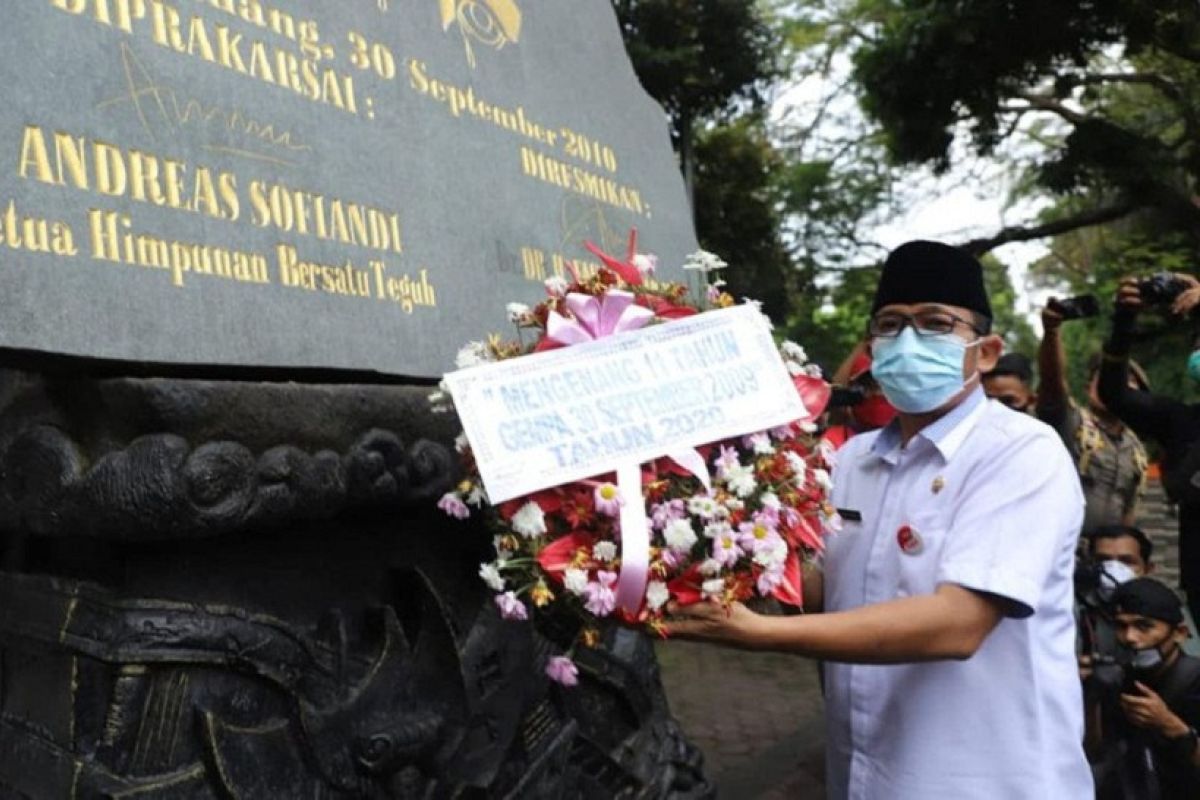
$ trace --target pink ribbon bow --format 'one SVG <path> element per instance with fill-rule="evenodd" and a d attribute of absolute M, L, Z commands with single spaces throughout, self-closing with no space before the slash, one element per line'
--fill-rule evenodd
<path fill-rule="evenodd" d="M 638 329 L 654 318 L 654 311 L 634 303 L 635 297 L 632 293 L 619 290 L 610 290 L 601 298 L 578 293 L 569 293 L 565 299 L 565 304 L 573 317 L 566 317 L 555 311 L 550 311 L 546 327 L 547 337 L 563 345 L 571 345 L 602 338 L 614 334 Z"/>

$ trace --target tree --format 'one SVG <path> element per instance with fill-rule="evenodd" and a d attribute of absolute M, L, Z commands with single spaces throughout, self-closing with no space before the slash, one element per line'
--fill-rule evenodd
<path fill-rule="evenodd" d="M 954 139 L 964 132 L 976 154 L 989 155 L 1004 141 L 1020 139 L 1033 148 L 1034 178 L 1031 188 L 1073 201 L 1070 214 L 1056 213 L 966 244 L 979 254 L 1006 242 L 1042 238 L 1080 228 L 1108 223 L 1135 213 L 1156 218 L 1154 223 L 1182 232 L 1200 247 L 1200 205 L 1195 201 L 1200 173 L 1200 7 L 1192 0 L 1045 0 L 1013 3 L 1008 0 L 899 0 L 883 24 L 854 54 L 855 72 L 865 108 L 886 133 L 889 152 L 899 163 L 949 167 Z"/>
<path fill-rule="evenodd" d="M 791 258 L 780 237 L 783 192 L 774 179 L 783 169 L 782 157 L 769 141 L 760 115 L 747 115 L 726 125 L 712 127 L 698 134 L 696 148 L 695 218 L 701 246 L 722 255 L 732 266 L 721 275 L 728 283 L 726 290 L 736 297 L 750 296 L 762 300 L 764 313 L 775 320 L 783 320 L 788 312 L 789 288 L 796 276 Z"/>
<path fill-rule="evenodd" d="M 694 184 L 693 132 L 700 122 L 728 115 L 743 104 L 761 105 L 764 87 L 778 76 L 774 60 L 777 40 L 753 0 L 613 0 L 629 55 L 645 90 L 662 104 L 671 121 L 673 139 L 680 154 L 689 194 Z"/>
<path fill-rule="evenodd" d="M 673 140 L 680 156 L 701 246 L 726 258 L 732 266 L 722 277 L 729 282 L 727 290 L 736 297 L 750 296 L 762 300 L 764 313 L 778 321 L 785 319 L 793 286 L 803 281 L 782 235 L 786 192 L 779 177 L 788 166 L 769 135 L 762 111 L 765 93 L 777 76 L 778 39 L 770 18 L 754 0 L 614 0 L 629 54 L 643 87 L 663 105 L 671 122 Z"/>

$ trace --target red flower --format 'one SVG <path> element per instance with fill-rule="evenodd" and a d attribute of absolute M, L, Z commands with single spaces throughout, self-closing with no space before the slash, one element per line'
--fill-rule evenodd
<path fill-rule="evenodd" d="M 638 296 L 636 303 L 652 310 L 659 319 L 676 319 L 694 315 L 699 312 L 694 307 L 674 304 L 660 296 L 643 294 Z"/>
<path fill-rule="evenodd" d="M 594 543 L 594 538 L 582 532 L 575 532 L 556 539 L 545 547 L 537 554 L 536 559 L 541 567 L 555 580 L 561 583 L 563 572 L 572 565 L 577 551 L 581 548 L 589 547 Z"/>
<path fill-rule="evenodd" d="M 595 520 L 594 498 L 593 493 L 584 488 L 572 492 L 570 498 L 561 509 L 563 517 L 570 527 L 577 529 L 589 527 Z"/>
<path fill-rule="evenodd" d="M 805 422 L 814 420 L 822 414 L 827 406 L 831 397 L 832 387 L 823 379 L 803 374 L 793 376 L 793 382 L 806 408 L 808 415 L 798 421 Z"/>
<path fill-rule="evenodd" d="M 642 284 L 643 280 L 640 272 L 632 262 L 636 254 L 637 236 L 636 228 L 632 228 L 629 237 L 626 256 L 623 262 L 607 254 L 590 241 L 585 242 L 585 247 L 604 263 L 606 267 L 631 286 L 638 286 Z"/>
<path fill-rule="evenodd" d="M 668 589 L 673 599 L 681 605 L 688 605 L 696 603 L 703 599 L 701 585 L 703 580 L 698 564 L 693 564 L 689 569 L 668 583 Z"/>
<path fill-rule="evenodd" d="M 560 348 L 564 346 L 563 344 L 544 335 L 536 344 L 532 352 L 541 352 Z"/>
<path fill-rule="evenodd" d="M 813 515 L 801 516 L 796 525 L 787 527 L 784 532 L 791 543 L 797 547 L 806 547 L 815 552 L 821 552 L 824 548 L 824 542 L 819 533 L 820 522 Z"/>
<path fill-rule="evenodd" d="M 773 591 L 773 597 L 781 602 L 799 608 L 803 606 L 802 583 L 802 573 L 800 561 L 795 552 L 790 552 L 786 560 L 782 583 Z"/>

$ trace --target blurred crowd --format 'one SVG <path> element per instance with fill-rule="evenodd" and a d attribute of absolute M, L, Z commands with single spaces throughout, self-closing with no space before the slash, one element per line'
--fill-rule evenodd
<path fill-rule="evenodd" d="M 1200 405 L 1155 392 L 1144 370 L 1129 358 L 1140 315 L 1154 314 L 1200 331 L 1200 280 L 1188 274 L 1161 273 L 1122 280 L 1113 302 L 1109 337 L 1088 361 L 1083 399 L 1077 401 L 1070 392 L 1062 328 L 1073 321 L 1105 314 L 1104 305 L 1093 295 L 1050 300 L 1041 313 L 1043 333 L 1035 358 L 1016 352 L 1004 354 L 982 380 L 987 397 L 1017 412 L 1034 416 L 1056 431 L 1074 463 L 1086 503 L 1077 556 L 1075 583 L 1079 670 L 1083 686 L 1086 726 L 1085 749 L 1095 774 L 1098 798 L 1200 798 L 1200 754 L 1196 730 L 1200 725 L 1200 660 L 1184 652 L 1200 613 Z M 854 435 L 886 426 L 897 415 L 872 376 L 868 343 L 864 341 L 850 353 L 831 378 L 835 386 L 825 438 L 839 448 Z M 1159 479 L 1178 516 L 1179 587 L 1170 587 L 1156 580 L 1153 543 L 1139 526 L 1139 508 L 1148 479 Z M 1200 383 L 1200 336 L 1193 336 L 1190 351 L 1179 355 L 1178 368 Z"/>

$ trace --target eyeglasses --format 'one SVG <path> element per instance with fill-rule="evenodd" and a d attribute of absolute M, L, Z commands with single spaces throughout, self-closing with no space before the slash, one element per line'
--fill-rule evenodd
<path fill-rule="evenodd" d="M 937 310 L 929 310 L 910 315 L 893 312 L 885 312 L 872 317 L 868 324 L 868 332 L 872 337 L 891 338 L 898 337 L 907 325 L 911 325 L 918 336 L 935 336 L 951 333 L 958 324 L 964 325 L 978 334 L 984 333 L 973 323 L 949 312 Z"/>

